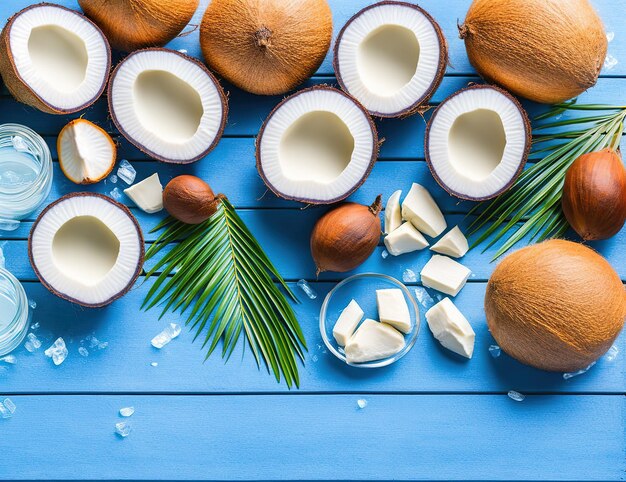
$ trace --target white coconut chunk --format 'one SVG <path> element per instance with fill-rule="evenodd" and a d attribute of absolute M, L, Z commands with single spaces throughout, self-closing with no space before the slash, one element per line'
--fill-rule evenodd
<path fill-rule="evenodd" d="M 446 255 L 457 258 L 463 257 L 469 250 L 468 240 L 467 239 L 458 226 L 455 226 L 430 248 L 433 251 Z"/>
<path fill-rule="evenodd" d="M 398 228 L 402 224 L 402 220 L 400 199 L 402 192 L 401 190 L 396 190 L 389 198 L 385 207 L 384 230 L 384 234 L 389 234 Z"/>
<path fill-rule="evenodd" d="M 283 101 L 269 116 L 260 132 L 257 142 L 257 166 L 262 177 L 270 189 L 283 198 L 312 203 L 331 203 L 345 198 L 359 187 L 370 172 L 377 155 L 377 135 L 369 115 L 351 98 L 337 89 L 325 87 L 316 87 L 301 91 Z"/>
<path fill-rule="evenodd" d="M 411 222 L 419 231 L 431 237 L 437 237 L 446 229 L 447 225 L 444 217 L 441 211 L 429 192 L 425 187 L 417 183 L 413 183 L 411 189 L 402 203 L 402 218 L 407 221 Z"/>
<path fill-rule="evenodd" d="M 44 285 L 54 293 L 66 299 L 89 307 L 102 306 L 111 302 L 126 292 L 139 275 L 143 261 L 143 237 L 135 219 L 125 207 L 104 196 L 88 193 L 69 194 L 47 207 L 33 226 L 29 242 L 29 252 L 35 272 Z"/>
<path fill-rule="evenodd" d="M 470 269 L 455 261 L 448 257 L 439 255 L 433 255 L 423 268 L 420 274 L 423 285 L 442 292 L 451 296 L 456 296 L 465 285 L 471 273 Z"/>
<path fill-rule="evenodd" d="M 59 112 L 75 112 L 89 105 L 100 96 L 107 80 L 110 66 L 110 50 L 107 40 L 99 29 L 83 16 L 74 11 L 55 5 L 43 4 L 24 9 L 9 23 L 8 46 L 16 72 L 21 80 L 35 95 L 42 103 Z"/>
<path fill-rule="evenodd" d="M 430 244 L 428 242 L 424 237 L 411 223 L 406 222 L 384 238 L 384 243 L 388 251 L 391 255 L 396 256 L 424 249 Z"/>
<path fill-rule="evenodd" d="M 163 208 L 163 188 L 159 178 L 158 173 L 154 173 L 154 174 L 124 190 L 124 192 L 140 209 L 147 213 L 155 213 L 161 211 Z"/>
<path fill-rule="evenodd" d="M 526 161 L 529 147 L 529 126 L 527 116 L 517 101 L 507 93 L 490 86 L 481 85 L 468 88 L 453 95 L 441 104 L 432 117 L 426 134 L 426 157 L 435 178 L 449 193 L 465 199 L 480 200 L 492 198 L 510 187 L 520 173 Z"/>
<path fill-rule="evenodd" d="M 403 335 L 390 325 L 370 319 L 365 319 L 356 332 L 348 342 L 345 349 L 347 363 L 363 363 L 378 360 L 392 356 L 401 351 L 405 346 L 405 340 Z"/>
<path fill-rule="evenodd" d="M 337 321 L 333 329 L 333 336 L 340 346 L 345 346 L 363 317 L 364 312 L 357 302 L 353 299 L 342 312 Z"/>
<path fill-rule="evenodd" d="M 361 10 L 344 26 L 337 39 L 335 50 L 335 67 L 338 79 L 343 88 L 358 100 L 375 116 L 393 117 L 411 112 L 418 106 L 427 101 L 438 86 L 444 72 L 447 59 L 447 49 L 438 25 L 425 11 L 413 4 L 390 2 L 372 5 Z"/>
<path fill-rule="evenodd" d="M 84 119 L 76 119 L 64 127 L 59 135 L 57 144 L 60 167 L 67 178 L 76 183 L 88 184 L 96 182 L 107 176 L 113 168 L 116 158 L 116 147 L 110 136 L 98 126 Z"/>
<path fill-rule="evenodd" d="M 181 163 L 193 162 L 205 156 L 215 145 L 221 136 L 226 118 L 226 100 L 222 90 L 214 77 L 202 64 L 176 51 L 165 49 L 148 49 L 135 52 L 121 62 L 112 75 L 109 87 L 109 106 L 114 122 L 125 137 L 140 149 L 158 159 L 166 162 Z"/>
<path fill-rule="evenodd" d="M 411 318 L 408 305 L 402 290 L 398 289 L 381 289 L 376 291 L 377 304 L 380 321 L 388 324 L 400 331 L 406 334 L 411 330 Z"/>
<path fill-rule="evenodd" d="M 474 347 L 475 337 L 475 333 L 470 324 L 463 314 L 457 308 L 450 299 L 446 297 L 427 311 L 425 315 L 428 325 L 434 337 L 447 349 L 467 358 L 472 358 Z"/>

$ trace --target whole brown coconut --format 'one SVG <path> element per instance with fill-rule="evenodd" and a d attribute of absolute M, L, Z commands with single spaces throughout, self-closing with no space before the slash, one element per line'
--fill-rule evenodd
<path fill-rule="evenodd" d="M 193 16 L 199 4 L 199 0 L 79 0 L 79 4 L 86 15 L 90 18 L 102 29 L 112 46 L 117 49 L 128 52 L 147 47 L 163 46 L 178 35 L 189 22 Z"/>
<path fill-rule="evenodd" d="M 208 66 L 229 82 L 248 92 L 264 95 L 276 95 L 290 91 L 310 77 L 320 66 L 328 51 L 332 35 L 332 13 L 326 0 L 212 0 L 205 13 L 201 24 L 200 39 L 203 54 Z"/>
<path fill-rule="evenodd" d="M 474 0 L 463 24 L 459 26 L 460 36 L 464 40 L 470 61 L 482 77 L 491 82 L 497 83 L 513 93 L 534 101 L 553 104 L 575 97 L 595 85 L 607 53 L 607 40 L 602 22 L 588 0 Z"/>
<path fill-rule="evenodd" d="M 562 240 L 551 240 L 536 245 L 524 248 L 506 257 L 496 268 L 488 283 L 485 301 L 485 308 L 489 329 L 500 347 L 507 353 L 521 362 L 543 370 L 563 372 L 571 372 L 583 369 L 599 358 L 608 350 L 623 327 L 626 316 L 626 293 L 619 277 L 608 262 L 594 251 L 581 244 Z"/>
<path fill-rule="evenodd" d="M 220 199 L 220 195 L 216 196 L 210 186 L 200 178 L 192 175 L 181 175 L 172 179 L 166 186 L 163 193 L 163 203 L 166 210 L 171 216 L 184 223 L 189 224 L 200 224 L 209 219 L 218 210 Z"/>

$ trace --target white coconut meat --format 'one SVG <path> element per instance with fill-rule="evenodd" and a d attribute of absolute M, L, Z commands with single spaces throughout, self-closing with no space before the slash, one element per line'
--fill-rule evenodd
<path fill-rule="evenodd" d="M 78 111 L 91 104 L 101 95 L 108 77 L 111 60 L 109 44 L 101 31 L 90 21 L 76 12 L 63 7 L 49 4 L 40 4 L 25 9 L 12 18 L 8 26 L 8 48 L 16 75 L 21 81 L 43 104 L 60 113 L 69 113 Z"/>
<path fill-rule="evenodd" d="M 109 109 L 115 124 L 125 137 L 141 150 L 162 161 L 176 163 L 191 163 L 203 157 L 218 143 L 223 131 L 227 114 L 226 98 L 217 81 L 207 69 L 197 61 L 181 53 L 167 49 L 147 49 L 130 54 L 113 72 L 109 86 Z"/>
<path fill-rule="evenodd" d="M 395 117 L 413 113 L 430 98 L 441 82 L 447 62 L 447 47 L 439 26 L 426 12 L 416 5 L 400 2 L 384 2 L 367 7 L 359 12 L 344 26 L 338 37 L 335 47 L 335 69 L 342 88 L 359 101 L 373 115 L 384 117 Z"/>
<path fill-rule="evenodd" d="M 375 128 L 367 112 L 357 103 L 343 92 L 329 87 L 315 87 L 301 91 L 286 99 L 271 113 L 261 130 L 257 142 L 257 167 L 267 186 L 280 197 L 315 204 L 331 203 L 344 199 L 361 185 L 371 170 L 378 154 L 378 140 Z"/>
<path fill-rule="evenodd" d="M 468 88 L 453 95 L 441 104 L 431 118 L 426 135 L 426 157 L 430 168 L 436 180 L 451 194 L 464 199 L 473 200 L 483 200 L 493 198 L 510 187 L 521 172 L 527 159 L 530 146 L 530 126 L 527 115 L 521 106 L 513 97 L 501 90 L 487 85 L 480 85 Z"/>
<path fill-rule="evenodd" d="M 49 206 L 34 224 L 29 240 L 29 253 L 34 270 L 41 281 L 51 292 L 67 300 L 89 307 L 103 306 L 125 294 L 137 278 L 142 267 L 144 254 L 143 238 L 137 222 L 128 209 L 109 198 L 96 194 L 81 193 L 67 195 Z"/>

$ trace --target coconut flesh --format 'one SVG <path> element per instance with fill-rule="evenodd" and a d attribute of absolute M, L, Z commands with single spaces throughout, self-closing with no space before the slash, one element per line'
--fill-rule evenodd
<path fill-rule="evenodd" d="M 137 51 L 124 59 L 111 75 L 108 91 L 109 109 L 114 122 L 122 134 L 139 149 L 161 161 L 175 163 L 189 163 L 201 159 L 215 146 L 221 137 L 227 117 L 227 103 L 223 91 L 211 73 L 199 62 L 179 52 L 167 49 L 156 48 Z"/>
<path fill-rule="evenodd" d="M 342 29 L 335 45 L 334 67 L 341 87 L 365 106 L 372 115 L 383 117 L 396 117 L 413 113 L 428 101 L 441 82 L 447 63 L 447 46 L 439 26 L 430 15 L 416 5 L 400 2 L 384 2 L 367 7 L 356 14 Z"/>
<path fill-rule="evenodd" d="M 316 87 L 298 92 L 280 103 L 267 119 L 259 134 L 257 141 L 257 167 L 267 186 L 280 197 L 315 204 L 326 204 L 344 199 L 362 184 L 372 168 L 378 153 L 378 141 L 375 128 L 369 116 L 360 105 L 341 91 L 328 87 Z"/>
<path fill-rule="evenodd" d="M 111 58 L 108 42 L 98 27 L 81 14 L 60 6 L 48 4 L 41 4 L 29 7 L 15 14 L 3 29 L 0 47 L 0 68 L 4 82 L 16 99 L 48 113 L 62 114 L 76 112 L 92 104 L 103 92 L 110 68 Z"/>
<path fill-rule="evenodd" d="M 452 195 L 469 200 L 486 200 L 496 196 L 510 187 L 519 175 L 527 159 L 530 146 L 530 126 L 526 113 L 518 102 L 505 92 L 487 85 L 477 85 L 456 93 L 443 102 L 434 113 L 428 125 L 425 142 L 427 162 L 437 182 Z"/>
<path fill-rule="evenodd" d="M 41 282 L 53 293 L 65 299 L 87 307 L 105 306 L 128 291 L 140 273 L 144 256 L 143 237 L 137 221 L 126 207 L 104 196 L 91 193 L 78 193 L 65 196 L 47 207 L 34 224 L 29 239 L 29 254 L 33 268 Z"/>

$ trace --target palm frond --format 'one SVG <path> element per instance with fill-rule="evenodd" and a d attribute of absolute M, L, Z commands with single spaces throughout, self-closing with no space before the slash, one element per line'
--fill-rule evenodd
<path fill-rule="evenodd" d="M 550 110 L 536 118 L 533 135 L 533 153 L 544 155 L 542 159 L 524 171 L 511 189 L 494 200 L 477 205 L 469 214 L 478 214 L 470 227 L 470 235 L 477 235 L 471 247 L 485 243 L 484 251 L 503 240 L 492 259 L 496 260 L 528 235 L 531 241 L 563 236 L 569 227 L 561 209 L 562 191 L 566 172 L 579 155 L 608 148 L 618 149 L 624 131 L 626 115 L 626 106 L 619 106 L 588 104 L 577 104 L 575 100 L 566 103 L 553 106 Z M 563 120 L 547 121 L 569 110 L 602 113 L 598 115 L 589 115 Z M 561 129 L 571 126 L 570 130 L 545 133 L 552 129 Z"/>
<path fill-rule="evenodd" d="M 152 231 L 163 231 L 147 251 L 145 260 L 155 260 L 158 253 L 162 255 L 146 273 L 146 278 L 156 277 L 141 307 L 146 309 L 161 306 L 161 316 L 169 311 L 185 314 L 187 324 L 195 333 L 194 341 L 200 338 L 207 358 L 221 345 L 222 357 L 228 360 L 242 336 L 246 339 L 258 366 L 264 365 L 280 381 L 283 377 L 288 386 L 299 386 L 298 359 L 303 363 L 306 342 L 294 312 L 284 293 L 293 301 L 297 299 L 228 200 L 224 198 L 216 213 L 207 221 L 199 225 L 187 225 L 169 217 Z"/>

